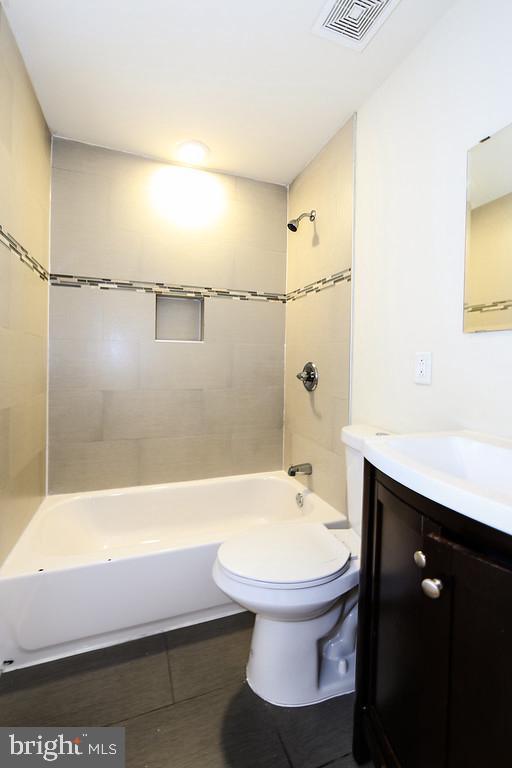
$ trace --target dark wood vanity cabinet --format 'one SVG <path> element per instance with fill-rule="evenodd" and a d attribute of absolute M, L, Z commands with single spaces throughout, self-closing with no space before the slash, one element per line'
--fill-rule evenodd
<path fill-rule="evenodd" d="M 358 641 L 357 687 L 353 754 L 361 764 L 371 756 L 378 768 L 499 768 L 512 765 L 512 537 L 457 514 L 401 486 L 367 463 L 365 467 L 365 488 Z"/>

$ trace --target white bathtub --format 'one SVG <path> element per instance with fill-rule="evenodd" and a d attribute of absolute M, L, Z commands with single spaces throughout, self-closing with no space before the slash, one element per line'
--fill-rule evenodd
<path fill-rule="evenodd" d="M 211 572 L 219 544 L 227 537 L 242 530 L 279 521 L 319 521 L 331 527 L 347 527 L 346 518 L 282 471 L 216 479 L 54 496 L 46 498 L 0 570 L 0 663 L 6 671 L 235 613 L 240 610 L 214 584 Z M 300 509 L 295 497 L 298 492 L 304 493 L 304 505 Z"/>

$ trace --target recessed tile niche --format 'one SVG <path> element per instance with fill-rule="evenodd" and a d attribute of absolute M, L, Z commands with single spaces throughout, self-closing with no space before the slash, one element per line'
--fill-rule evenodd
<path fill-rule="evenodd" d="M 179 298 L 156 295 L 156 340 L 167 341 L 192 341 L 197 342 L 203 340 L 203 327 L 204 299 Z"/>

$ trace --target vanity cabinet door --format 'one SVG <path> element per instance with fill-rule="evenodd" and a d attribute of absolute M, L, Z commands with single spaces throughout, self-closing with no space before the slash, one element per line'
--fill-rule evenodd
<path fill-rule="evenodd" d="M 512 569 L 482 557 L 460 546 L 453 546 L 452 566 L 453 580 L 453 599 L 449 747 L 449 768 L 481 768 L 485 766 L 504 766 L 512 763 Z"/>
<path fill-rule="evenodd" d="M 419 513 L 378 484 L 375 497 L 374 519 L 373 586 L 373 616 L 369 714 L 374 726 L 388 746 L 389 755 L 385 765 L 395 765 L 401 768 L 444 768 L 446 760 L 450 605 L 451 594 L 448 588 L 438 600 L 427 599 L 420 584 L 424 578 L 443 578 L 447 584 L 447 551 L 435 540 L 426 535 L 431 527 L 430 522 Z M 416 564 L 414 556 L 417 551 L 425 551 L 427 564 L 423 569 Z"/>
<path fill-rule="evenodd" d="M 354 735 L 354 755 L 361 765 L 372 754 L 376 766 L 387 768 L 497 768 L 512 765 L 512 546 L 510 538 L 484 526 L 466 521 L 452 512 L 379 475 L 371 466 L 366 464 L 356 700 Z"/>

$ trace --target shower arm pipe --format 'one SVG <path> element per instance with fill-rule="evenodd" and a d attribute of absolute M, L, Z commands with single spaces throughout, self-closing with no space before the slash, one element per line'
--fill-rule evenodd
<path fill-rule="evenodd" d="M 309 212 L 304 212 L 297 217 L 296 221 L 297 221 L 298 224 L 303 218 L 308 217 L 310 221 L 314 221 L 316 217 L 316 210 L 314 210 L 314 209 Z"/>

